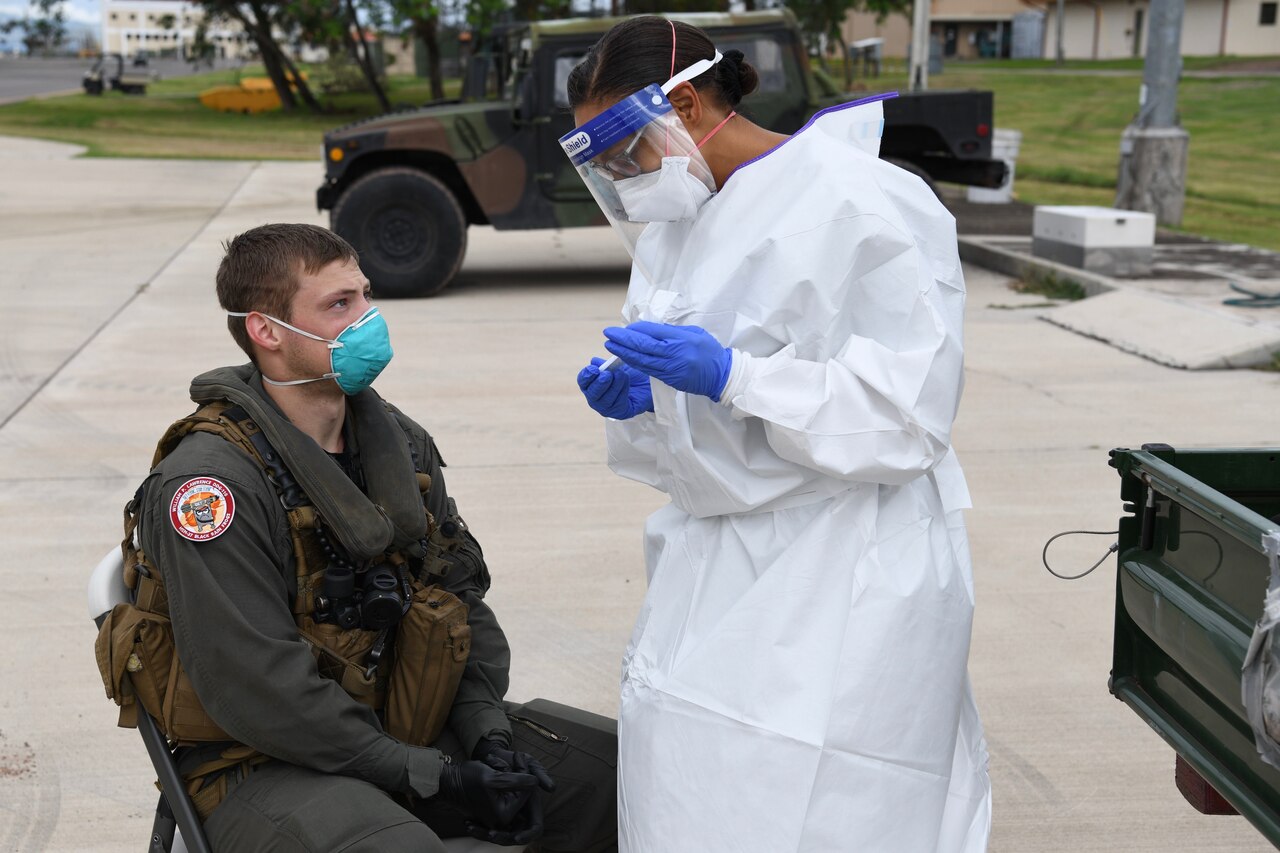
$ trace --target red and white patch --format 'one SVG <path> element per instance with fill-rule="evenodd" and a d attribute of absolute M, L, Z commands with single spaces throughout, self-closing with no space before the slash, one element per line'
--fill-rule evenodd
<path fill-rule="evenodd" d="M 234 517 L 235 503 L 231 490 L 223 483 L 215 478 L 201 477 L 190 479 L 178 488 L 171 502 L 170 511 L 171 523 L 178 534 L 191 541 L 207 541 L 217 537 L 228 529 Z"/>

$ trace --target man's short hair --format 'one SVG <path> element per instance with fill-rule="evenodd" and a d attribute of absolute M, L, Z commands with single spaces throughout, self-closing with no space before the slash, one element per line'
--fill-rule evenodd
<path fill-rule="evenodd" d="M 314 275 L 332 263 L 344 261 L 358 262 L 358 253 L 344 239 L 324 228 L 307 224 L 268 224 L 247 231 L 222 244 L 225 252 L 216 275 L 216 291 L 220 306 L 228 312 L 261 312 L 287 322 L 291 320 L 291 302 L 298 289 L 301 274 Z M 233 338 L 256 364 L 256 356 L 242 317 L 228 317 L 228 328 Z"/>

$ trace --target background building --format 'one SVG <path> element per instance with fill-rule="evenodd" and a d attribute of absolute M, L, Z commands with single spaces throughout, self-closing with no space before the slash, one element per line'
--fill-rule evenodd
<path fill-rule="evenodd" d="M 1057 34 L 1056 0 L 932 0 L 931 35 L 941 46 L 943 58 L 1055 58 Z M 1183 55 L 1226 55 L 1249 56 L 1280 55 L 1280 26 L 1277 22 L 1277 0 L 1186 0 L 1181 42 Z M 1113 59 L 1145 56 L 1150 0 L 1066 0 L 1063 29 L 1064 55 L 1070 59 Z M 879 23 L 871 13 L 851 13 L 842 28 L 847 42 L 873 37 L 884 37 L 884 56 L 905 57 L 910 40 L 910 20 L 904 15 L 894 15 Z"/>
<path fill-rule="evenodd" d="M 144 50 L 149 55 L 169 55 L 184 59 L 187 46 L 194 42 L 196 29 L 203 19 L 203 12 L 199 7 L 181 0 L 102 0 L 102 52 L 133 56 Z M 230 22 L 211 27 L 206 35 L 207 41 L 214 45 L 218 59 L 240 59 L 254 50 L 253 43 L 237 22 Z"/>

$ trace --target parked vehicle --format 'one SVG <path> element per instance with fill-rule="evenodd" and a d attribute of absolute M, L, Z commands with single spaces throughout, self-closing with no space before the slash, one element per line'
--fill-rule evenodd
<path fill-rule="evenodd" d="M 461 98 L 351 124 L 327 133 L 324 139 L 325 179 L 316 196 L 319 209 L 331 211 L 331 228 L 360 250 L 362 267 L 379 296 L 430 296 L 451 282 L 464 257 L 468 225 L 489 224 L 500 230 L 603 225 L 601 213 L 557 141 L 574 127 L 564 88 L 570 71 L 617 18 L 593 18 L 511 25 L 496 32 L 487 47 L 470 59 Z M 931 182 L 939 180 L 989 187 L 1001 185 L 1005 163 L 991 159 L 993 93 L 977 91 L 933 91 L 901 96 L 886 103 L 881 155 Z M 732 14 L 690 14 L 677 17 L 706 30 L 722 50 L 740 49 L 759 74 L 761 86 L 738 108 L 761 125 L 782 133 L 797 132 L 816 111 L 854 98 L 811 70 L 800 29 L 789 10 Z"/>
<path fill-rule="evenodd" d="M 136 71 L 131 68 L 126 69 L 123 56 L 117 53 L 101 54 L 91 69 L 84 74 L 82 85 L 88 95 L 101 95 L 108 90 L 115 90 L 127 94 L 145 95 L 147 85 L 151 78 L 146 70 Z"/>
<path fill-rule="evenodd" d="M 1263 694 L 1255 721 L 1267 716 L 1272 733 L 1260 739 L 1244 697 L 1242 669 L 1276 673 L 1280 660 L 1269 642 L 1249 652 L 1277 563 L 1268 551 L 1280 551 L 1280 449 L 1184 451 L 1164 445 L 1144 445 L 1142 450 L 1112 450 L 1111 465 L 1119 470 L 1126 515 L 1120 521 L 1113 665 L 1109 687 L 1176 751 L 1175 782 L 1192 806 L 1208 814 L 1242 814 L 1272 843 L 1280 847 L 1280 770 L 1260 757 L 1259 744 L 1274 735 L 1280 691 L 1273 687 Z"/>

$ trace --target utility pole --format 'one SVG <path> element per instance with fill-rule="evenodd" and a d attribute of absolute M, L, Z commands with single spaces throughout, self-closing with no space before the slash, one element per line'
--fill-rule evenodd
<path fill-rule="evenodd" d="M 1138 114 L 1122 134 L 1116 204 L 1117 208 L 1154 213 L 1160 224 L 1178 225 L 1182 222 L 1190 134 L 1178 124 L 1177 94 L 1182 65 L 1180 50 L 1184 0 L 1152 0 L 1149 27 Z"/>
<path fill-rule="evenodd" d="M 911 63 L 909 71 L 910 91 L 925 91 L 928 87 L 928 73 L 930 54 L 929 24 L 931 0 L 914 0 L 913 7 L 911 52 Z"/>
<path fill-rule="evenodd" d="M 1056 21 L 1056 47 L 1055 56 L 1057 65 L 1063 65 L 1065 61 L 1064 42 L 1065 0 L 1057 0 Z M 1154 2 L 1159 2 L 1159 0 L 1154 0 Z"/>

